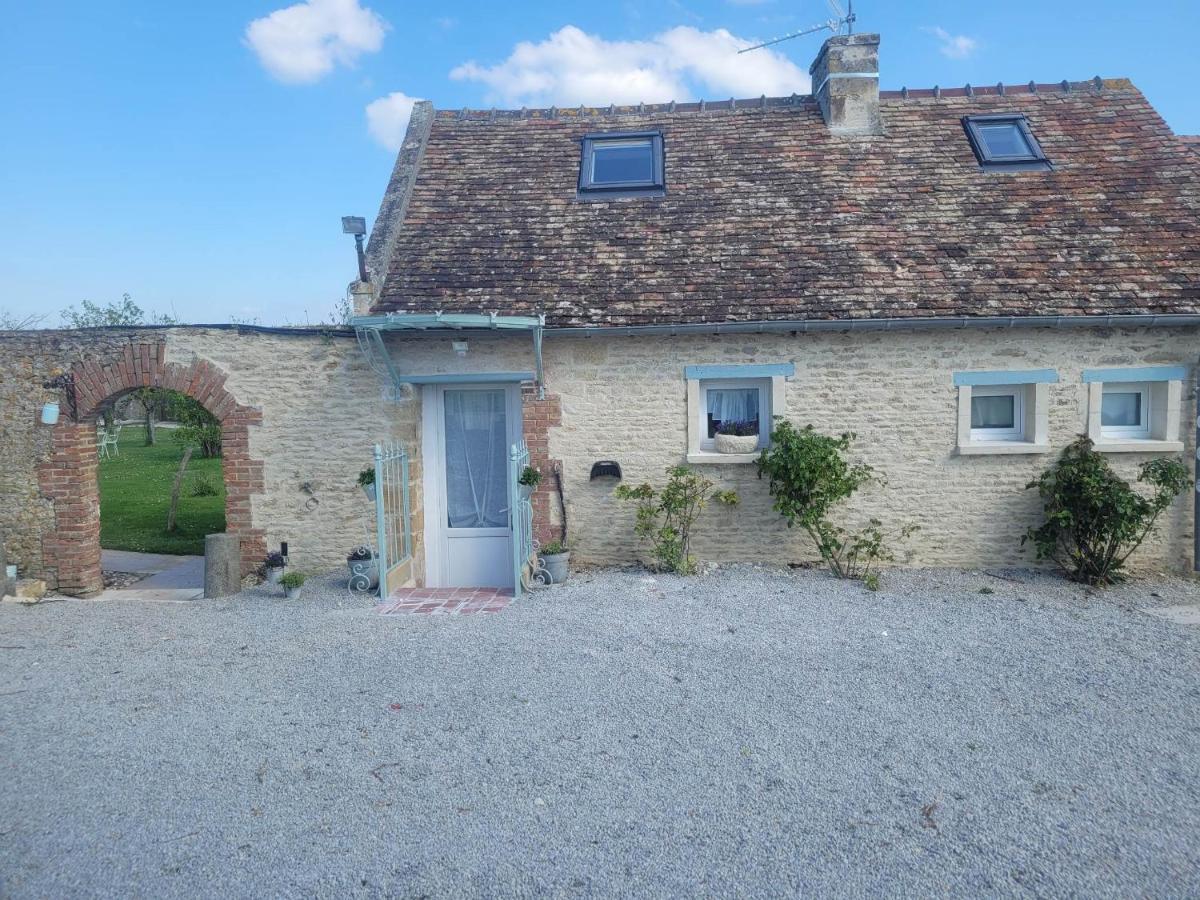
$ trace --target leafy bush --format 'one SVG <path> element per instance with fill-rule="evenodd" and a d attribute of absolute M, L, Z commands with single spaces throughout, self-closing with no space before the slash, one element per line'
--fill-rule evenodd
<path fill-rule="evenodd" d="M 774 509 L 784 517 L 789 527 L 799 526 L 812 538 L 823 561 L 836 577 L 862 580 L 876 590 L 879 581 L 870 571 L 875 564 L 893 560 L 881 522 L 874 518 L 859 532 L 849 532 L 828 520 L 831 510 L 869 482 L 884 483 L 871 466 L 861 463 L 851 464 L 844 456 L 855 436 L 851 432 L 834 437 L 817 433 L 810 424 L 798 430 L 789 422 L 780 419 L 771 434 L 771 447 L 763 451 L 757 463 L 760 477 L 769 477 Z M 906 538 L 918 529 L 916 525 L 905 525 L 897 532 L 900 539 Z"/>
<path fill-rule="evenodd" d="M 289 590 L 301 587 L 306 580 L 306 575 L 300 572 L 292 571 L 282 575 L 279 582 L 282 587 Z"/>
<path fill-rule="evenodd" d="M 212 476 L 207 473 L 196 473 L 189 483 L 189 495 L 195 497 L 202 497 L 217 496 L 220 492 L 218 484 Z"/>
<path fill-rule="evenodd" d="M 1067 447 L 1055 463 L 1026 489 L 1037 488 L 1044 503 L 1045 523 L 1028 531 L 1021 541 L 1034 543 L 1038 560 L 1050 559 L 1059 565 L 1071 580 L 1091 585 L 1108 585 L 1124 579 L 1123 564 L 1153 530 L 1156 520 L 1191 483 L 1186 465 L 1176 459 L 1158 458 L 1141 465 L 1138 480 L 1153 488 L 1153 495 L 1145 497 L 1114 473 L 1103 455 L 1094 450 L 1092 440 L 1083 436 Z"/>
<path fill-rule="evenodd" d="M 716 434 L 735 436 L 748 436 L 757 435 L 759 426 L 757 421 L 722 421 L 716 428 Z"/>
<path fill-rule="evenodd" d="M 360 488 L 375 484 L 376 473 L 374 467 L 362 469 L 358 475 L 357 483 Z"/>
<path fill-rule="evenodd" d="M 559 541 L 553 541 L 540 548 L 540 554 L 544 556 L 548 556 L 559 555 L 568 552 L 566 547 Z"/>
<path fill-rule="evenodd" d="M 175 438 L 182 443 L 199 445 L 202 458 L 220 457 L 222 453 L 222 429 L 218 420 L 203 405 L 193 398 L 171 390 L 165 402 L 167 416 L 180 424 L 179 428 L 175 429 Z"/>
<path fill-rule="evenodd" d="M 540 483 L 542 476 L 539 470 L 530 466 L 525 466 L 518 479 L 519 484 L 535 488 Z"/>
<path fill-rule="evenodd" d="M 690 554 L 691 530 L 699 515 L 711 499 L 730 506 L 738 503 L 738 495 L 732 491 L 714 491 L 714 483 L 685 466 L 667 467 L 668 483 L 659 491 L 646 482 L 633 489 L 624 484 L 617 487 L 615 494 L 619 499 L 636 501 L 637 505 L 635 532 L 641 540 L 649 540 L 656 568 L 681 574 L 689 574 L 695 571 L 695 560 Z"/>

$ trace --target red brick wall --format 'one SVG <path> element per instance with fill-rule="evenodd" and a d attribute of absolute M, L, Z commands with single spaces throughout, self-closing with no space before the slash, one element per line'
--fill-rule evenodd
<path fill-rule="evenodd" d="M 179 391 L 197 399 L 221 422 L 223 437 L 223 467 L 226 492 L 226 531 L 240 537 L 243 573 L 253 570 L 266 552 L 265 530 L 253 526 L 249 498 L 264 491 L 262 461 L 249 458 L 249 426 L 262 424 L 261 410 L 240 404 L 224 387 L 227 374 L 203 359 L 186 366 L 166 362 L 166 345 L 158 338 L 126 344 L 122 353 L 87 358 L 73 366 L 79 422 L 71 422 L 66 412 L 53 430 L 52 454 L 37 467 L 40 492 L 54 504 L 55 531 L 42 537 L 45 568 L 54 575 L 60 592 L 86 597 L 102 590 L 99 537 L 100 519 L 95 418 L 100 408 L 111 399 L 136 388 L 151 386 Z"/>
<path fill-rule="evenodd" d="M 524 384 L 522 391 L 523 435 L 530 454 L 530 465 L 540 471 L 543 477 L 531 499 L 533 511 L 534 537 L 542 545 L 562 539 L 559 527 L 552 523 L 551 515 L 552 505 L 558 503 L 556 480 L 553 473 L 557 469 L 561 470 L 561 460 L 549 458 L 548 440 L 550 427 L 561 426 L 561 404 L 559 395 L 547 394 L 544 400 L 537 399 L 537 387 Z"/>

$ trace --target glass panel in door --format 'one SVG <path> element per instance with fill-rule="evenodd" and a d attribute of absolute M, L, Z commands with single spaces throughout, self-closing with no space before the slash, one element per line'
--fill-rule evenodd
<path fill-rule="evenodd" d="M 506 392 L 502 389 L 454 389 L 444 391 L 446 476 L 447 484 L 447 526 L 452 529 L 507 528 L 509 524 L 508 509 Z"/>

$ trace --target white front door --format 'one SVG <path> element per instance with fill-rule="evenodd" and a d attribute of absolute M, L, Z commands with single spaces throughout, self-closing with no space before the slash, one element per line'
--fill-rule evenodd
<path fill-rule="evenodd" d="M 427 568 L 426 581 L 431 587 L 513 587 L 512 533 L 509 509 L 509 448 L 521 435 L 519 385 L 473 385 L 432 385 L 425 390 L 425 475 Z"/>

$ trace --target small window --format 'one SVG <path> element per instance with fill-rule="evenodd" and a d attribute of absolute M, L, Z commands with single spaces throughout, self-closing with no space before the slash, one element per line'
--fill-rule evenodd
<path fill-rule="evenodd" d="M 657 132 L 607 133 L 586 135 L 583 140 L 579 187 L 580 193 L 631 194 L 661 193 L 664 188 L 662 135 Z"/>
<path fill-rule="evenodd" d="M 1101 406 L 1101 433 L 1105 437 L 1140 439 L 1149 439 L 1151 435 L 1150 406 L 1150 385 L 1143 383 L 1106 383 L 1103 387 L 1103 394 Z"/>
<path fill-rule="evenodd" d="M 970 437 L 972 441 L 1024 441 L 1024 388 L 1015 386 L 985 387 L 981 386 L 973 389 L 971 400 L 971 432 Z"/>
<path fill-rule="evenodd" d="M 771 418 L 769 406 L 771 384 L 769 379 L 748 380 L 739 379 L 724 381 L 700 381 L 700 407 L 702 414 L 700 450 L 714 451 L 716 434 L 721 427 L 739 425 L 739 432 L 743 434 L 757 433 L 759 448 L 765 447 L 769 438 Z"/>
<path fill-rule="evenodd" d="M 965 116 L 963 124 L 973 149 L 981 166 L 987 169 L 1029 170 L 1034 169 L 1048 170 L 1050 165 L 1032 133 L 1024 116 L 1020 115 Z"/>

